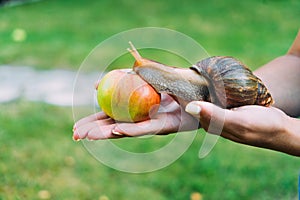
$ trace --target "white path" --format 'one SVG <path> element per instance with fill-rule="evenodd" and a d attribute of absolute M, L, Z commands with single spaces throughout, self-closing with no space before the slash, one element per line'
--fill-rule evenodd
<path fill-rule="evenodd" d="M 42 101 L 51 104 L 63 106 L 72 106 L 73 102 L 73 94 L 76 75 L 77 71 L 59 70 L 61 69 L 43 71 L 34 69 L 30 67 L 1 66 L 0 66 L 0 103 L 8 102 L 22 98 L 31 101 Z M 87 105 L 94 101 L 93 92 L 93 84 L 98 78 L 99 74 L 91 73 L 87 74 L 80 74 L 80 81 L 82 82 L 83 88 L 75 88 L 76 93 L 75 97 L 77 98 L 76 103 L 78 105 Z"/>

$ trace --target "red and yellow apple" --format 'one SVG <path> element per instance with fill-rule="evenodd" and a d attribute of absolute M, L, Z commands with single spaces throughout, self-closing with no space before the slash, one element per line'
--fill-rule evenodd
<path fill-rule="evenodd" d="M 109 72 L 102 78 L 97 86 L 97 97 L 98 103 L 102 110 L 110 117 L 118 121 L 131 122 L 135 122 L 142 121 L 146 120 L 150 118 L 150 114 L 155 114 L 158 110 L 160 102 L 160 94 L 156 92 L 154 88 L 146 82 L 136 74 L 132 73 L 132 69 L 117 69 Z"/>

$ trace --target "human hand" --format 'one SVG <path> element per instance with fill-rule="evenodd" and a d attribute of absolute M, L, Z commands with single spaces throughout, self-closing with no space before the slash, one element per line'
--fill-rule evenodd
<path fill-rule="evenodd" d="M 73 131 L 74 131 L 73 136 L 74 140 L 85 139 L 96 140 L 114 138 L 118 138 L 128 136 L 140 136 L 150 134 L 166 134 L 173 133 L 181 131 L 193 130 L 198 128 L 199 123 L 197 119 L 193 117 L 189 114 L 185 112 L 182 108 L 170 95 L 162 94 L 160 109 L 158 113 L 149 120 L 144 121 L 136 123 L 127 123 L 117 122 L 110 118 L 103 112 L 96 113 L 86 117 L 82 119 L 75 123 Z"/>
<path fill-rule="evenodd" d="M 259 147 L 271 149 L 294 155 L 300 156 L 300 120 L 288 116 L 280 110 L 274 107 L 267 107 L 251 105 L 252 106 L 245 106 L 229 110 L 218 107 L 210 103 L 206 102 L 195 101 L 188 104 L 185 110 L 197 118 L 199 118 L 201 126 L 207 131 L 213 134 L 221 134 L 221 136 L 236 142 Z M 221 130 L 209 129 L 210 123 L 214 123 L 214 122 L 222 124 Z"/>

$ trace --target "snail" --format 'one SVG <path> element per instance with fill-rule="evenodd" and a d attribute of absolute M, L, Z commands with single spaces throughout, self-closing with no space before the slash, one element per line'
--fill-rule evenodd
<path fill-rule="evenodd" d="M 269 106 L 273 104 L 273 100 L 271 94 L 261 80 L 253 74 L 251 70 L 241 62 L 233 57 L 223 56 L 215 56 L 204 59 L 191 66 L 190 68 L 183 68 L 168 66 L 158 62 L 151 60 L 142 57 L 132 43 L 128 42 L 132 48 L 128 50 L 136 60 L 132 70 L 148 83 L 159 93 L 166 93 L 175 97 L 179 102 L 202 101 L 206 101 L 211 102 L 223 108 L 228 108 L 228 109 L 245 105 L 254 105 Z"/>

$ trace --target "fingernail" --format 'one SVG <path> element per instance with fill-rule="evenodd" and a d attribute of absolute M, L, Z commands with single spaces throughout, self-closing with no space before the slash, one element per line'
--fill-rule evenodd
<path fill-rule="evenodd" d="M 73 140 L 76 141 L 80 141 L 81 140 L 78 134 L 76 133 L 74 133 L 73 136 Z"/>
<path fill-rule="evenodd" d="M 122 135 L 124 135 L 119 132 L 115 130 L 112 130 L 112 134 L 120 136 Z"/>
<path fill-rule="evenodd" d="M 195 103 L 193 102 L 192 102 L 188 104 L 187 105 L 185 109 L 185 111 L 193 115 L 199 115 L 201 111 L 201 107 Z"/>

